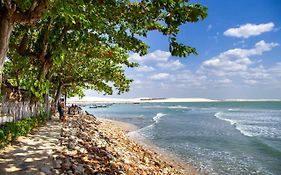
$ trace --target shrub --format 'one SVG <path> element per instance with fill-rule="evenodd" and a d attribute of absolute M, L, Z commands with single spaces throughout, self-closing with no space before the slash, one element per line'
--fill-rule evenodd
<path fill-rule="evenodd" d="M 0 129 L 0 148 L 4 147 L 5 146 L 11 142 L 14 141 L 20 136 L 28 134 L 33 129 L 41 125 L 46 122 L 46 115 L 42 114 L 40 116 L 34 117 L 25 118 L 19 121 L 15 122 L 8 122 L 3 125 Z"/>

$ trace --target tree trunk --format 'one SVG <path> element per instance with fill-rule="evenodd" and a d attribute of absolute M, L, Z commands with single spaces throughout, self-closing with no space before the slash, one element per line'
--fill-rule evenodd
<path fill-rule="evenodd" d="M 49 96 L 49 89 L 48 92 L 47 91 L 44 95 L 44 110 L 46 114 L 48 119 L 52 119 L 50 117 L 50 111 Z"/>
<path fill-rule="evenodd" d="M 64 106 L 66 106 L 67 93 L 68 92 L 65 92 L 64 97 Z"/>
<path fill-rule="evenodd" d="M 55 95 L 55 99 L 54 104 L 56 110 L 57 108 L 58 103 L 60 96 L 61 98 L 61 91 L 62 85 L 60 81 Z"/>
<path fill-rule="evenodd" d="M 46 56 L 45 57 L 45 63 L 44 61 L 40 76 L 41 76 L 45 78 L 49 81 L 50 75 L 49 77 L 49 72 L 51 65 L 51 58 Z M 47 115 L 47 118 L 50 119 L 51 119 L 50 110 L 49 95 L 49 88 L 46 93 L 44 95 L 44 110 Z"/>
<path fill-rule="evenodd" d="M 13 23 L 11 17 L 8 12 L 4 12 L 3 11 L 2 16 L 0 23 L 0 85 L 2 82 L 2 77 L 4 61 L 7 55 L 8 50 L 9 46 L 9 42 L 10 38 L 13 28 Z"/>

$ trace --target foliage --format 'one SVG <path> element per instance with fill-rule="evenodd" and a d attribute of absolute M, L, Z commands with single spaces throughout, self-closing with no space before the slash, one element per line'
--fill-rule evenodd
<path fill-rule="evenodd" d="M 88 50 L 89 51 L 81 53 L 76 51 L 72 51 L 66 54 L 65 57 L 68 58 L 64 60 L 61 65 L 54 66 L 51 72 L 55 72 L 52 75 L 51 84 L 57 88 L 59 84 L 66 90 L 68 95 L 71 96 L 77 95 L 83 96 L 83 89 L 94 89 L 100 92 L 107 94 L 112 94 L 113 90 L 112 87 L 115 87 L 120 93 L 125 92 L 129 90 L 129 86 L 132 80 L 126 79 L 126 77 L 122 65 L 125 65 L 129 67 L 135 67 L 136 64 L 127 62 L 128 55 L 118 47 L 105 48 L 107 47 L 96 47 Z M 92 54 L 92 57 L 83 56 L 85 53 Z"/>
<path fill-rule="evenodd" d="M 0 148 L 5 146 L 13 141 L 14 141 L 20 136 L 22 136 L 28 134 L 33 129 L 38 127 L 44 123 L 45 123 L 46 119 L 45 115 L 43 114 L 39 115 L 41 116 L 25 118 L 19 121 L 15 122 L 8 122 L 1 126 L 0 131 Z"/>
<path fill-rule="evenodd" d="M 169 48 L 172 55 L 182 57 L 192 54 L 197 54 L 196 49 L 177 42 L 177 36 L 179 32 L 179 27 L 188 22 L 196 22 L 207 17 L 207 8 L 198 4 L 190 4 L 188 0 L 180 0 L 176 1 L 172 0 L 164 1 L 150 0 L 142 0 L 138 2 L 133 2 L 126 0 L 102 0 L 76 1 L 70 0 L 62 1 L 54 0 L 49 2 L 49 7 L 44 17 L 40 20 L 32 27 L 16 25 L 11 40 L 9 57 L 12 63 L 9 70 L 9 81 L 27 89 L 36 96 L 40 96 L 50 89 L 53 93 L 59 88 L 64 88 L 64 91 L 72 95 L 76 94 L 83 95 L 81 90 L 85 88 L 95 89 L 106 94 L 112 94 L 113 87 L 117 89 L 120 93 L 128 91 L 131 80 L 126 79 L 123 66 L 134 67 L 137 65 L 128 61 L 128 52 L 135 52 L 141 55 L 146 54 L 149 47 L 141 38 L 146 37 L 149 31 L 155 30 L 161 33 L 169 39 Z M 31 1 L 25 0 L 19 6 L 23 11 L 31 5 Z"/>
<path fill-rule="evenodd" d="M 24 89 L 28 91 L 30 96 L 34 95 L 39 98 L 41 98 L 44 93 L 48 90 L 49 86 L 49 82 L 47 81 L 46 81 L 45 77 L 40 76 L 40 72 L 38 71 L 36 67 L 35 67 L 27 61 L 30 58 L 19 56 L 21 55 L 14 55 L 18 53 L 16 53 L 11 56 L 9 61 L 7 61 L 4 65 L 4 74 L 5 76 L 8 80 L 14 87 L 18 87 Z"/>

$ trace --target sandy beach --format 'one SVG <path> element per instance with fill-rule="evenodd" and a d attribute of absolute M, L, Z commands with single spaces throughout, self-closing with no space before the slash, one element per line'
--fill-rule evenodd
<path fill-rule="evenodd" d="M 151 103 L 168 102 L 172 103 L 185 102 L 213 102 L 218 101 L 220 100 L 216 100 L 204 98 L 154 98 L 156 99 L 150 98 L 130 98 L 126 99 L 116 98 L 105 98 L 93 97 L 90 96 L 82 98 L 81 99 L 74 97 L 67 100 L 67 103 L 72 104 L 87 104 L 110 103 Z"/>

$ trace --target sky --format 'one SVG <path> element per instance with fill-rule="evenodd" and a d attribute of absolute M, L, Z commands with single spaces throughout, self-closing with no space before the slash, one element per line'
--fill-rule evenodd
<path fill-rule="evenodd" d="M 150 32 L 148 37 L 143 40 L 150 46 L 149 53 L 142 57 L 134 53 L 130 54 L 129 60 L 140 63 L 140 67 L 132 69 L 126 69 L 126 74 L 128 78 L 134 79 L 130 92 L 121 95 L 105 96 L 90 90 L 86 90 L 86 96 L 110 97 L 123 98 L 154 97 L 162 97 L 193 98 L 197 97 L 215 99 L 281 99 L 281 0 L 191 0 L 190 3 L 199 3 L 208 7 L 208 16 L 205 20 L 195 23 L 191 23 L 181 26 L 181 31 L 177 38 L 178 41 L 196 48 L 199 54 L 198 56 L 191 55 L 185 58 L 173 57 L 169 52 L 168 39 L 157 32 Z"/>

